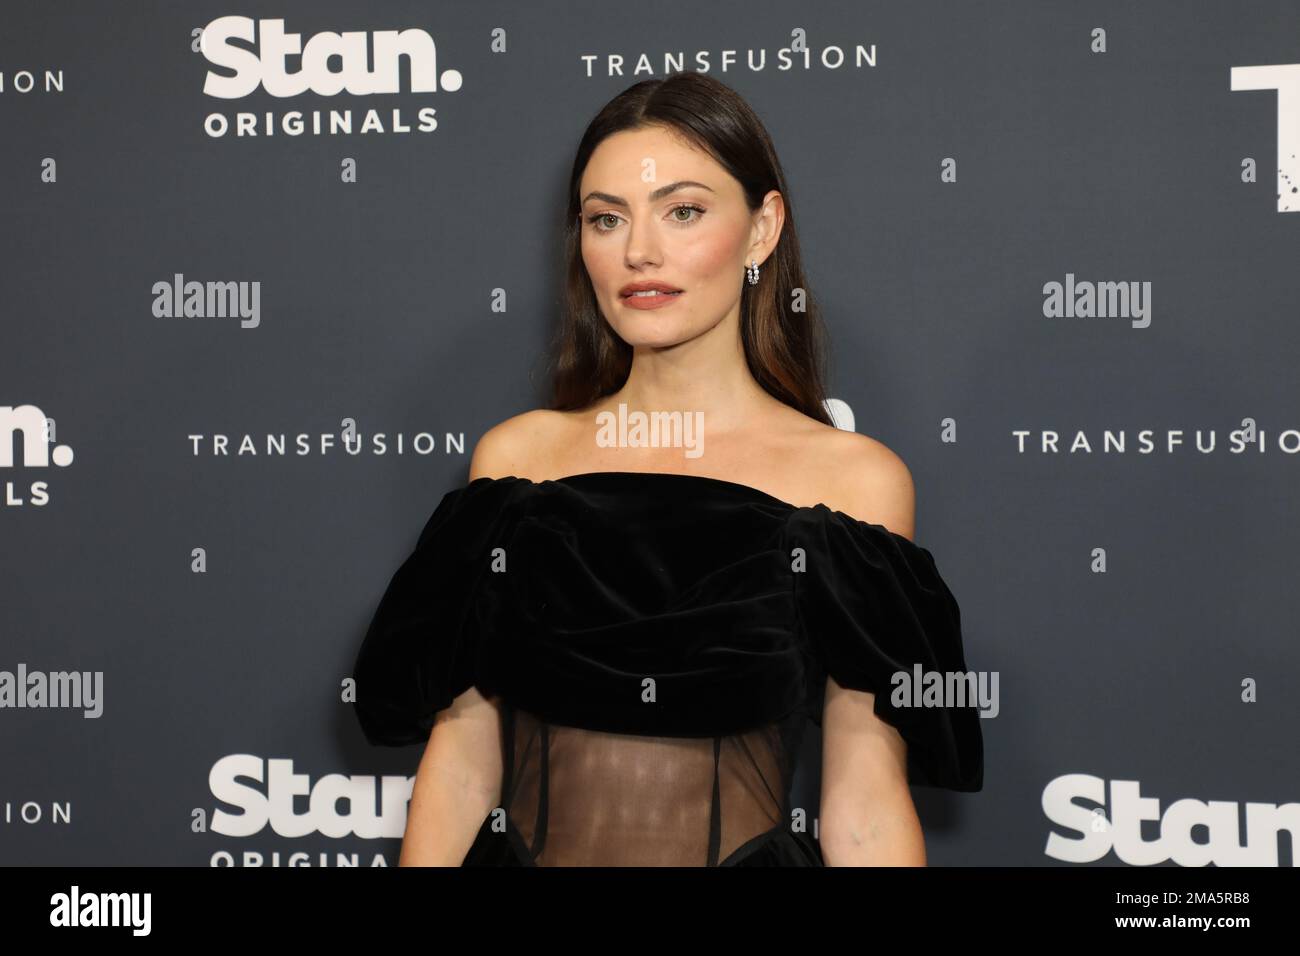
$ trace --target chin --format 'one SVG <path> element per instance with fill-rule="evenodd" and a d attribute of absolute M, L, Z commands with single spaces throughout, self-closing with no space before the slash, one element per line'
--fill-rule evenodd
<path fill-rule="evenodd" d="M 660 348 L 676 345 L 695 337 L 701 330 L 683 328 L 680 323 L 668 323 L 661 320 L 657 324 L 652 320 L 643 320 L 623 323 L 614 329 L 620 338 L 630 346 L 656 347 Z"/>
<path fill-rule="evenodd" d="M 665 347 L 688 341 L 708 331 L 710 327 L 707 323 L 687 321 L 688 317 L 669 317 L 664 310 L 654 310 L 638 315 L 622 315 L 618 324 L 610 323 L 616 334 L 630 346 L 642 346 Z"/>
<path fill-rule="evenodd" d="M 682 336 L 663 333 L 659 334 L 644 332 L 639 334 L 623 334 L 619 337 L 628 345 L 634 348 L 640 347 L 651 348 L 664 348 L 673 346 L 687 340 Z"/>

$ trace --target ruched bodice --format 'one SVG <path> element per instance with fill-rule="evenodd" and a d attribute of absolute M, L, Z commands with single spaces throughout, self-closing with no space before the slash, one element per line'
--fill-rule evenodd
<path fill-rule="evenodd" d="M 966 672 L 958 606 L 928 550 L 886 529 L 824 506 L 797 507 L 746 485 L 700 476 L 631 472 L 598 472 L 541 482 L 515 477 L 477 479 L 444 495 L 380 601 L 355 664 L 356 711 L 366 738 L 378 745 L 426 742 L 438 712 L 473 685 L 501 705 L 504 766 L 501 806 L 488 817 L 464 863 L 560 865 L 820 865 L 813 821 L 817 810 L 789 805 L 794 762 L 807 721 L 819 724 L 827 674 L 846 688 L 873 692 L 876 714 L 897 727 L 907 743 L 910 781 L 970 792 L 982 787 L 983 754 L 978 712 L 970 706 L 908 706 L 890 699 L 895 672 Z"/>

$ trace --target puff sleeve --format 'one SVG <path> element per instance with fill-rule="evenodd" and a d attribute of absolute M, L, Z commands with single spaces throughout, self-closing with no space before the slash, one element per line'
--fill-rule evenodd
<path fill-rule="evenodd" d="M 948 697 L 915 707 L 912 688 L 919 666 L 923 680 L 918 695 L 926 689 L 924 675 L 938 671 L 946 688 L 951 674 L 966 675 L 959 606 L 926 549 L 880 525 L 869 524 L 821 504 L 801 511 L 792 519 L 790 548 L 803 547 L 806 563 L 803 572 L 793 574 L 797 608 L 809 658 L 810 674 L 807 715 L 820 725 L 827 674 L 845 688 L 874 693 L 874 714 L 895 727 L 906 741 L 909 782 L 970 792 L 982 789 L 983 745 L 977 699 Z M 893 677 L 898 672 L 906 673 L 908 680 L 899 688 Z M 968 691 L 976 686 L 973 674 L 962 682 Z"/>
<path fill-rule="evenodd" d="M 471 601 L 482 575 L 488 568 L 511 509 L 511 498 L 519 479 L 480 478 L 446 494 L 427 521 L 414 549 L 392 576 L 369 625 L 353 668 L 356 695 L 354 709 L 366 739 L 372 744 L 395 746 L 427 741 L 437 714 L 478 681 L 480 641 Z"/>

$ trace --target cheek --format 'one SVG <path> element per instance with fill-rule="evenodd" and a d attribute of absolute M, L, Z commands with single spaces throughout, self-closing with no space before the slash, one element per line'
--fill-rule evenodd
<path fill-rule="evenodd" d="M 585 229 L 580 235 L 580 241 L 579 248 L 581 260 L 594 281 L 596 277 L 594 268 L 597 264 L 593 260 L 590 247 L 586 239 Z"/>
<path fill-rule="evenodd" d="M 689 276 L 698 282 L 708 283 L 728 278 L 736 267 L 740 254 L 740 246 L 738 238 L 729 232 L 725 233 L 721 232 L 700 237 L 689 245 L 683 255 L 682 260 Z"/>
<path fill-rule="evenodd" d="M 586 232 L 584 230 L 580 248 L 582 259 L 598 295 L 602 287 L 608 283 L 613 268 L 616 264 L 607 249 L 603 249 L 601 243 L 588 241 Z"/>

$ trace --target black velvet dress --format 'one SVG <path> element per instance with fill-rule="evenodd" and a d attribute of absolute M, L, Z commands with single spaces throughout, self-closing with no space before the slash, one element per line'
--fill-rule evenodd
<path fill-rule="evenodd" d="M 824 862 L 812 828 L 817 809 L 790 806 L 790 784 L 801 735 L 809 720 L 820 726 L 827 674 L 844 687 L 875 693 L 874 713 L 895 726 L 906 741 L 909 782 L 971 792 L 982 788 L 984 746 L 975 706 L 894 706 L 891 679 L 896 671 L 966 671 L 958 606 L 928 551 L 898 534 L 821 505 L 799 508 L 746 485 L 701 476 L 634 472 L 597 472 L 538 482 L 516 477 L 478 478 L 444 496 L 380 602 L 355 662 L 356 714 L 370 743 L 394 746 L 427 742 L 437 713 L 472 685 L 501 704 L 504 772 L 500 807 L 489 813 L 463 865 L 820 866 Z"/>

